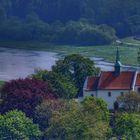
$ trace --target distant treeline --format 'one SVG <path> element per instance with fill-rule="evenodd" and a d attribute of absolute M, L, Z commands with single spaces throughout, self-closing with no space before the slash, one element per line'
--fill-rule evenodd
<path fill-rule="evenodd" d="M 65 44 L 92 45 L 108 44 L 112 42 L 117 37 L 124 37 L 134 35 L 140 35 L 140 0 L 29 0 L 31 1 L 25 0 L 0 0 L 0 39 L 17 40 L 34 40 L 49 41 L 49 42 Z"/>

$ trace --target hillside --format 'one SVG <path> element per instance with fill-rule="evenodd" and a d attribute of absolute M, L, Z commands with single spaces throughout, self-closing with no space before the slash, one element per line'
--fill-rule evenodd
<path fill-rule="evenodd" d="M 96 45 L 109 44 L 118 37 L 120 38 L 129 36 L 140 35 L 140 1 L 138 0 L 92 0 L 29 0 L 31 1 L 23 0 L 0 0 L 0 40 L 35 40 L 51 42 L 58 44 L 65 44 L 88 45 Z"/>

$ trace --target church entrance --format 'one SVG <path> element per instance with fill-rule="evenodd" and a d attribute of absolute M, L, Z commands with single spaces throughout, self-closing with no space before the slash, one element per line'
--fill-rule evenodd
<path fill-rule="evenodd" d="M 114 109 L 115 111 L 119 110 L 119 104 L 116 100 L 114 103 Z"/>

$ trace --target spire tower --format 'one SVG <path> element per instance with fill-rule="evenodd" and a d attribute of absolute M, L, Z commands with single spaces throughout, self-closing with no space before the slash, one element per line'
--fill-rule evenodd
<path fill-rule="evenodd" d="M 114 66 L 115 70 L 115 74 L 118 75 L 121 73 L 121 64 L 120 59 L 119 48 L 117 47 L 116 57 L 116 61 Z"/>

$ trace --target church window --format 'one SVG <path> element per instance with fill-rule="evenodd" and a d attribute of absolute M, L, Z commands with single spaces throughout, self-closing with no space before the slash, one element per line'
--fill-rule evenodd
<path fill-rule="evenodd" d="M 111 92 L 108 92 L 108 97 L 111 97 Z"/>

